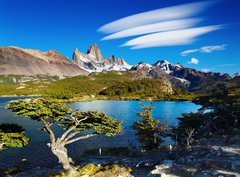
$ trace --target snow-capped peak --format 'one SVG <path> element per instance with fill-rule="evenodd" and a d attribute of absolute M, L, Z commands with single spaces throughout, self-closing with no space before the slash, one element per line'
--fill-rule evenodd
<path fill-rule="evenodd" d="M 175 68 L 181 68 L 183 67 L 179 64 L 175 64 L 177 65 L 172 64 L 166 60 L 160 60 L 156 62 L 153 66 L 159 67 L 160 69 L 168 74 L 172 73 L 173 70 L 175 70 Z"/>

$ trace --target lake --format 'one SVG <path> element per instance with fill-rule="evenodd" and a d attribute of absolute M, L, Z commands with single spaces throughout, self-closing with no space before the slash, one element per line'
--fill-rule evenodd
<path fill-rule="evenodd" d="M 28 163 L 23 165 L 30 169 L 31 168 L 39 166 L 47 167 L 56 166 L 58 162 L 55 156 L 51 152 L 47 145 L 49 138 L 48 134 L 42 130 L 42 124 L 39 122 L 31 120 L 28 118 L 17 116 L 9 110 L 7 110 L 3 107 L 11 100 L 20 98 L 18 97 L 0 98 L 0 123 L 15 123 L 23 126 L 26 131 L 26 134 L 31 140 L 25 148 L 11 148 L 0 152 L 0 168 L 16 165 L 22 165 L 21 160 L 23 159 L 27 159 Z M 87 148 L 91 149 L 96 148 L 128 146 L 130 142 L 137 145 L 138 143 L 134 131 L 131 127 L 134 121 L 139 120 L 139 117 L 136 116 L 136 112 L 141 111 L 139 101 L 118 101 L 106 100 L 102 101 L 98 100 L 99 101 L 80 102 L 68 103 L 74 110 L 78 109 L 82 111 L 93 110 L 104 112 L 108 115 L 113 117 L 118 120 L 123 120 L 124 133 L 113 137 L 98 136 L 68 145 L 69 155 L 75 159 L 80 159 L 83 151 Z M 177 125 L 178 122 L 176 118 L 181 116 L 182 113 L 196 112 L 202 106 L 189 102 L 156 101 L 155 100 L 154 105 L 153 117 L 170 125 Z M 52 129 L 59 135 L 60 135 L 62 127 L 55 126 Z M 150 101 L 142 101 L 145 105 L 149 105 Z"/>

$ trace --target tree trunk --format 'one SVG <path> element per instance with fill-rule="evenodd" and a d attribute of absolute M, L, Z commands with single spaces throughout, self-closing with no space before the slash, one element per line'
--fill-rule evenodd
<path fill-rule="evenodd" d="M 0 143 L 0 153 L 4 148 L 3 147 L 5 143 Z"/>
<path fill-rule="evenodd" d="M 74 176 L 72 175 L 76 173 L 76 170 L 71 166 L 70 161 L 68 157 L 67 149 L 65 148 L 65 144 L 61 143 L 58 143 L 56 142 L 51 144 L 51 150 L 56 157 L 58 158 L 60 164 L 61 163 L 63 167 L 63 168 L 68 174 L 70 176 Z"/>

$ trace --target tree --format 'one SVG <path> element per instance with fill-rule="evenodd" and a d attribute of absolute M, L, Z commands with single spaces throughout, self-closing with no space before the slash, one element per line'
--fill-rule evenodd
<path fill-rule="evenodd" d="M 6 124 L 2 123 L 4 124 L 0 124 L 0 151 L 1 151 L 5 148 L 14 147 L 21 148 L 27 145 L 29 141 L 29 138 L 24 135 L 24 129 L 20 126 L 16 124 Z"/>
<path fill-rule="evenodd" d="M 149 149 L 154 149 L 158 147 L 162 141 L 160 137 L 159 136 L 164 130 L 164 125 L 159 122 L 159 120 L 157 120 L 152 117 L 152 113 L 154 106 L 152 102 L 150 106 L 146 106 L 142 104 L 141 105 L 142 110 L 143 108 L 143 112 L 137 112 L 137 114 L 142 120 L 134 122 L 133 128 L 137 131 L 137 135 L 144 148 Z"/>
<path fill-rule="evenodd" d="M 92 111 L 82 112 L 79 111 L 73 112 L 70 106 L 66 106 L 65 104 L 54 101 L 53 100 L 40 98 L 41 99 L 33 99 L 12 101 L 6 106 L 13 111 L 18 115 L 25 116 L 29 116 L 31 119 L 39 121 L 43 124 L 45 131 L 49 134 L 50 140 L 49 146 L 53 154 L 57 157 L 59 161 L 70 176 L 74 174 L 77 171 L 71 165 L 71 160 L 68 156 L 67 150 L 65 146 L 74 142 L 85 139 L 95 136 L 99 134 L 103 134 L 107 136 L 113 136 L 119 133 L 122 129 L 121 125 L 122 121 L 116 121 L 112 118 L 108 116 L 104 113 L 100 113 L 96 111 Z M 60 137 L 56 137 L 54 132 L 52 131 L 51 126 L 56 122 L 60 122 L 59 126 L 60 125 L 64 125 L 64 133 Z"/>

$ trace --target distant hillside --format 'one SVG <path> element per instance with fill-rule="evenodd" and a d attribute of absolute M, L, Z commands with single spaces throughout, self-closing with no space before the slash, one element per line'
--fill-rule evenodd
<path fill-rule="evenodd" d="M 154 79 L 142 78 L 138 73 L 134 72 L 120 72 L 113 71 L 109 72 L 93 73 L 87 76 L 77 76 L 60 80 L 56 80 L 57 78 L 38 76 L 38 78 L 30 81 L 26 80 L 24 82 L 22 78 L 20 78 L 16 81 L 17 76 L 4 76 L 0 77 L 0 79 L 7 81 L 5 85 L 0 85 L 0 95 L 36 95 L 49 96 L 53 98 L 60 99 L 74 99 L 78 100 L 101 99 L 148 99 L 177 100 L 193 100 L 194 95 L 187 92 L 181 89 L 176 88 L 171 86 L 170 82 L 164 78 Z M 26 79 L 28 78 L 22 77 Z M 11 82 L 14 80 L 15 82 Z"/>
<path fill-rule="evenodd" d="M 160 98 L 161 95 L 167 95 L 172 93 L 172 87 L 170 83 L 164 79 L 152 79 L 144 78 L 146 79 L 141 79 L 123 82 L 119 82 L 105 89 L 100 92 L 100 95 L 105 95 L 111 97 L 118 97 L 122 96 L 129 97 L 135 97 L 139 98 L 144 97 Z"/>
<path fill-rule="evenodd" d="M 85 75 L 89 73 L 87 72 L 76 65 L 72 63 L 66 58 L 58 52 L 51 50 L 46 52 L 42 52 L 38 50 L 33 50 L 23 49 L 16 47 L 0 47 L 0 75 L 22 75 L 29 76 L 42 75 L 57 76 L 61 78 L 65 77 L 69 77 L 79 75 Z"/>

